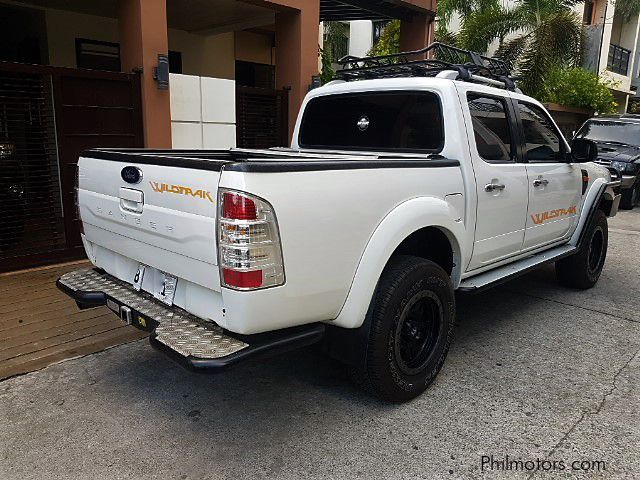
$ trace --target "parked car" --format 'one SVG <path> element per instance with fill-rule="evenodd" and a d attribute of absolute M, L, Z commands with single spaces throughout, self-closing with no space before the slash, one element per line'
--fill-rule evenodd
<path fill-rule="evenodd" d="M 622 197 L 619 208 L 631 209 L 640 202 L 640 115 L 626 115 L 605 116 L 593 118 L 584 123 L 574 138 L 593 140 L 598 146 L 598 157 L 596 162 L 602 165 L 614 168 L 621 173 L 622 185 Z"/>
<path fill-rule="evenodd" d="M 299 115 L 290 149 L 209 151 L 125 150 L 100 149 L 83 152 L 79 161 L 78 200 L 86 252 L 96 269 L 74 271 L 58 279 L 58 286 L 84 307 L 106 304 L 126 322 L 151 332 L 151 344 L 187 367 L 199 371 L 217 371 L 244 360 L 322 341 L 328 353 L 346 364 L 356 382 L 384 400 L 407 401 L 423 392 L 440 371 L 454 336 L 456 292 L 476 293 L 545 264 L 554 262 L 561 285 L 586 290 L 597 283 L 606 258 L 608 236 L 607 217 L 616 214 L 620 198 L 607 168 L 586 161 L 597 158 L 595 143 L 576 139 L 573 152 L 541 103 L 516 91 L 511 81 L 479 64 L 444 67 L 441 60 L 422 60 L 406 65 L 358 59 L 342 74 L 345 79 L 308 92 Z"/>

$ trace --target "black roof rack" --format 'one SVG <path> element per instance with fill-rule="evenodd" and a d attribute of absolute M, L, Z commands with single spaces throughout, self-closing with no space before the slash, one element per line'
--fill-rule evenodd
<path fill-rule="evenodd" d="M 419 50 L 387 55 L 366 57 L 346 56 L 337 61 L 341 68 L 336 72 L 335 78 L 346 81 L 370 79 L 408 77 L 434 77 L 443 71 L 450 70 L 458 72 L 457 79 L 461 80 L 488 83 L 494 86 L 500 86 L 509 90 L 515 90 L 515 80 L 511 75 L 511 69 L 509 63 L 501 59 L 488 57 L 477 53 L 437 42 L 435 42 L 427 47 Z"/>

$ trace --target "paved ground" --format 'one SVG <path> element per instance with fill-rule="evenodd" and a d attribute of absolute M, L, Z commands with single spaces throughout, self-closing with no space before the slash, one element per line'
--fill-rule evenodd
<path fill-rule="evenodd" d="M 287 478 L 424 478 L 640 478 L 640 257 L 640 212 L 622 212 L 612 223 L 609 257 L 600 284 L 589 292 L 576 292 L 557 287 L 552 269 L 543 269 L 483 296 L 460 299 L 457 338 L 443 370 L 433 387 L 419 399 L 402 406 L 382 405 L 351 386 L 339 366 L 311 351 L 298 352 L 260 364 L 245 364 L 220 376 L 201 376 L 186 372 L 140 341 L 0 382 L 0 476 L 3 480 L 41 478 Z M 483 454 L 499 460 L 543 461 L 541 468 L 564 465 L 565 471 L 523 473 L 515 471 L 480 470 Z M 604 462 L 604 473 L 571 471 L 571 461 Z"/>

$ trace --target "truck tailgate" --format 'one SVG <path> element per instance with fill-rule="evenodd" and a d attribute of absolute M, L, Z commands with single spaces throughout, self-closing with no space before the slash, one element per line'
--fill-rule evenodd
<path fill-rule="evenodd" d="M 131 155 L 129 161 L 94 158 L 89 155 L 79 158 L 78 203 L 86 240 L 96 256 L 105 254 L 101 249 L 117 253 L 113 258 L 94 262 L 126 281 L 132 264 L 139 262 L 208 288 L 219 290 L 216 244 L 216 197 L 220 171 L 179 166 L 158 165 L 144 162 L 136 163 L 136 155 Z M 129 265 L 120 266 L 123 262 Z"/>

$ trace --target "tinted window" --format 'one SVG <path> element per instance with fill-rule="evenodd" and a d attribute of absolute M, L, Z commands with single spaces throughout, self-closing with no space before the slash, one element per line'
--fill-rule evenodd
<path fill-rule="evenodd" d="M 106 42 L 86 39 L 76 38 L 76 62 L 78 68 L 100 70 L 121 72 L 120 45 L 117 43 Z"/>
<path fill-rule="evenodd" d="M 275 89 L 275 67 L 271 65 L 242 61 L 236 61 L 235 66 L 236 84 L 242 86 Z"/>
<path fill-rule="evenodd" d="M 561 161 L 563 156 L 563 149 L 560 135 L 545 112 L 537 106 L 518 103 L 523 129 L 524 138 L 525 158 L 530 162 Z"/>
<path fill-rule="evenodd" d="M 627 123 L 619 121 L 591 120 L 584 124 L 575 137 L 589 139 L 595 141 L 615 143 L 640 146 L 640 123 Z"/>
<path fill-rule="evenodd" d="M 302 147 L 317 147 L 339 149 L 385 150 L 423 150 L 436 152 L 441 150 L 444 140 L 441 106 L 438 97 L 431 93 L 385 92 L 379 93 L 369 92 L 365 94 L 355 94 L 333 95 L 314 98 L 307 104 L 300 130 L 299 142 Z"/>
<path fill-rule="evenodd" d="M 478 154 L 484 159 L 491 162 L 504 162 L 511 161 L 512 157 L 512 144 L 510 128 L 504 101 L 495 98 L 472 95 L 468 97 L 468 103 L 473 125 L 475 138 Z"/>

